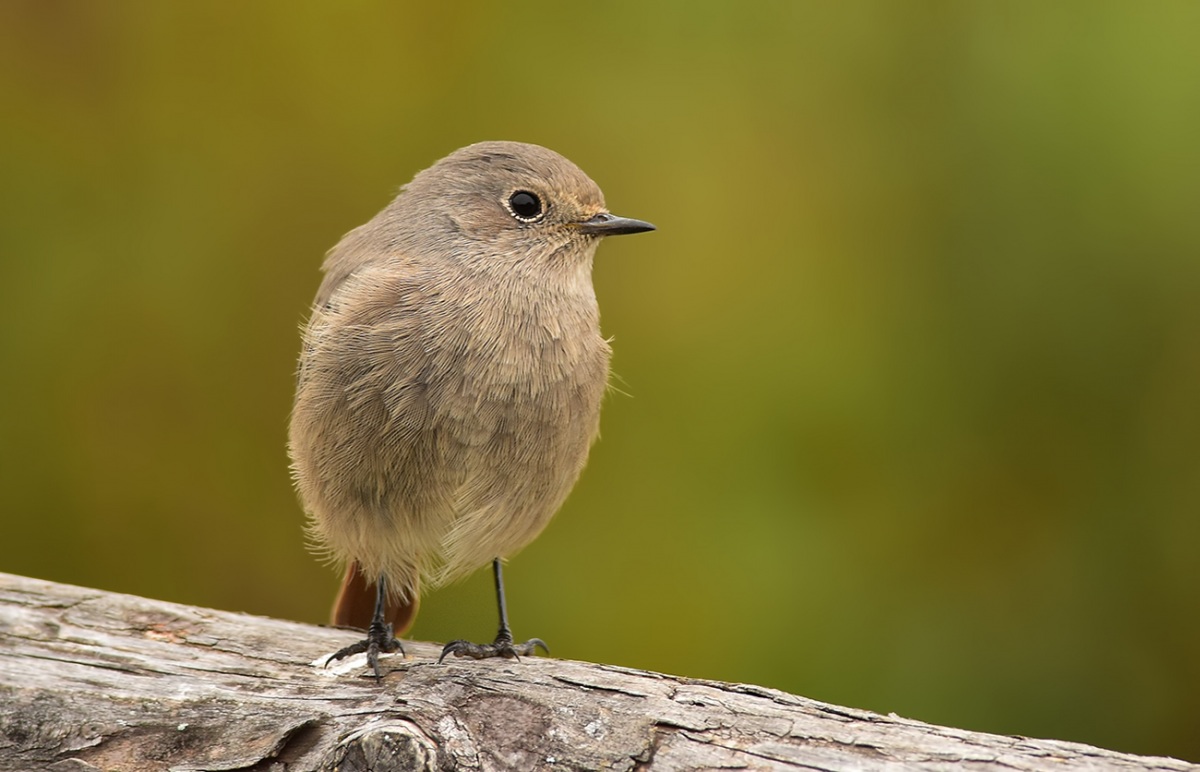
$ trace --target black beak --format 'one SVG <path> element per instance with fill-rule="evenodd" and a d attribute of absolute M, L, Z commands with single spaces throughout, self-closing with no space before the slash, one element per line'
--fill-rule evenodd
<path fill-rule="evenodd" d="M 584 233 L 599 236 L 608 236 L 639 233 L 656 230 L 655 226 L 647 222 L 630 218 L 620 217 L 607 212 L 598 214 L 593 217 L 578 224 L 579 229 Z"/>

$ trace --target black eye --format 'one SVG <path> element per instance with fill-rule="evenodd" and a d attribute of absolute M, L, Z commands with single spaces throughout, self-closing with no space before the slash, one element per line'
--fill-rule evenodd
<path fill-rule="evenodd" d="M 516 219 L 526 222 L 534 222 L 543 215 L 543 206 L 539 197 L 530 191 L 519 190 L 511 194 L 508 200 L 508 207 Z"/>

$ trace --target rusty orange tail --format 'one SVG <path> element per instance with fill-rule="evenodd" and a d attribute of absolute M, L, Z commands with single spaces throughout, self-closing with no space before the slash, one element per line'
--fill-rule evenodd
<path fill-rule="evenodd" d="M 371 623 L 377 594 L 377 582 L 366 578 L 362 573 L 358 562 L 354 561 L 348 567 L 332 612 L 332 623 L 337 626 L 345 626 L 367 629 Z M 419 606 L 419 599 L 414 588 L 412 601 L 399 601 L 390 597 L 386 600 L 385 619 L 393 624 L 393 634 L 399 636 L 408 630 L 415 619 Z"/>

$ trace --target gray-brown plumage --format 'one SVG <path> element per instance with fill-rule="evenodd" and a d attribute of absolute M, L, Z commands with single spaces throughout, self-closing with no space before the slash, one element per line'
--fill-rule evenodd
<path fill-rule="evenodd" d="M 581 471 L 598 428 L 600 406 L 607 384 L 610 347 L 600 333 L 598 308 L 591 281 L 592 259 L 601 236 L 650 230 L 650 224 L 608 215 L 600 188 L 571 162 L 544 147 L 510 142 L 483 142 L 459 150 L 419 174 L 374 219 L 347 234 L 324 260 L 324 276 L 304 338 L 289 438 L 294 474 L 316 544 L 349 569 L 335 621 L 360 624 L 369 581 L 386 578 L 390 617 L 403 626 L 412 618 L 422 581 L 434 585 L 458 578 L 492 561 L 515 553 L 538 535 L 564 500 Z"/>

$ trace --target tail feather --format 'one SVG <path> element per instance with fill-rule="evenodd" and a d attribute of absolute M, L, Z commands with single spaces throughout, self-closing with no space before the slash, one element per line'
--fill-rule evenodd
<path fill-rule="evenodd" d="M 377 593 L 377 581 L 365 578 L 358 562 L 354 560 L 348 567 L 332 612 L 333 625 L 367 629 L 372 621 Z M 386 600 L 385 619 L 393 624 L 393 635 L 400 636 L 413 625 L 419 606 L 418 592 L 414 587 L 410 598 L 404 599 L 390 595 Z"/>

